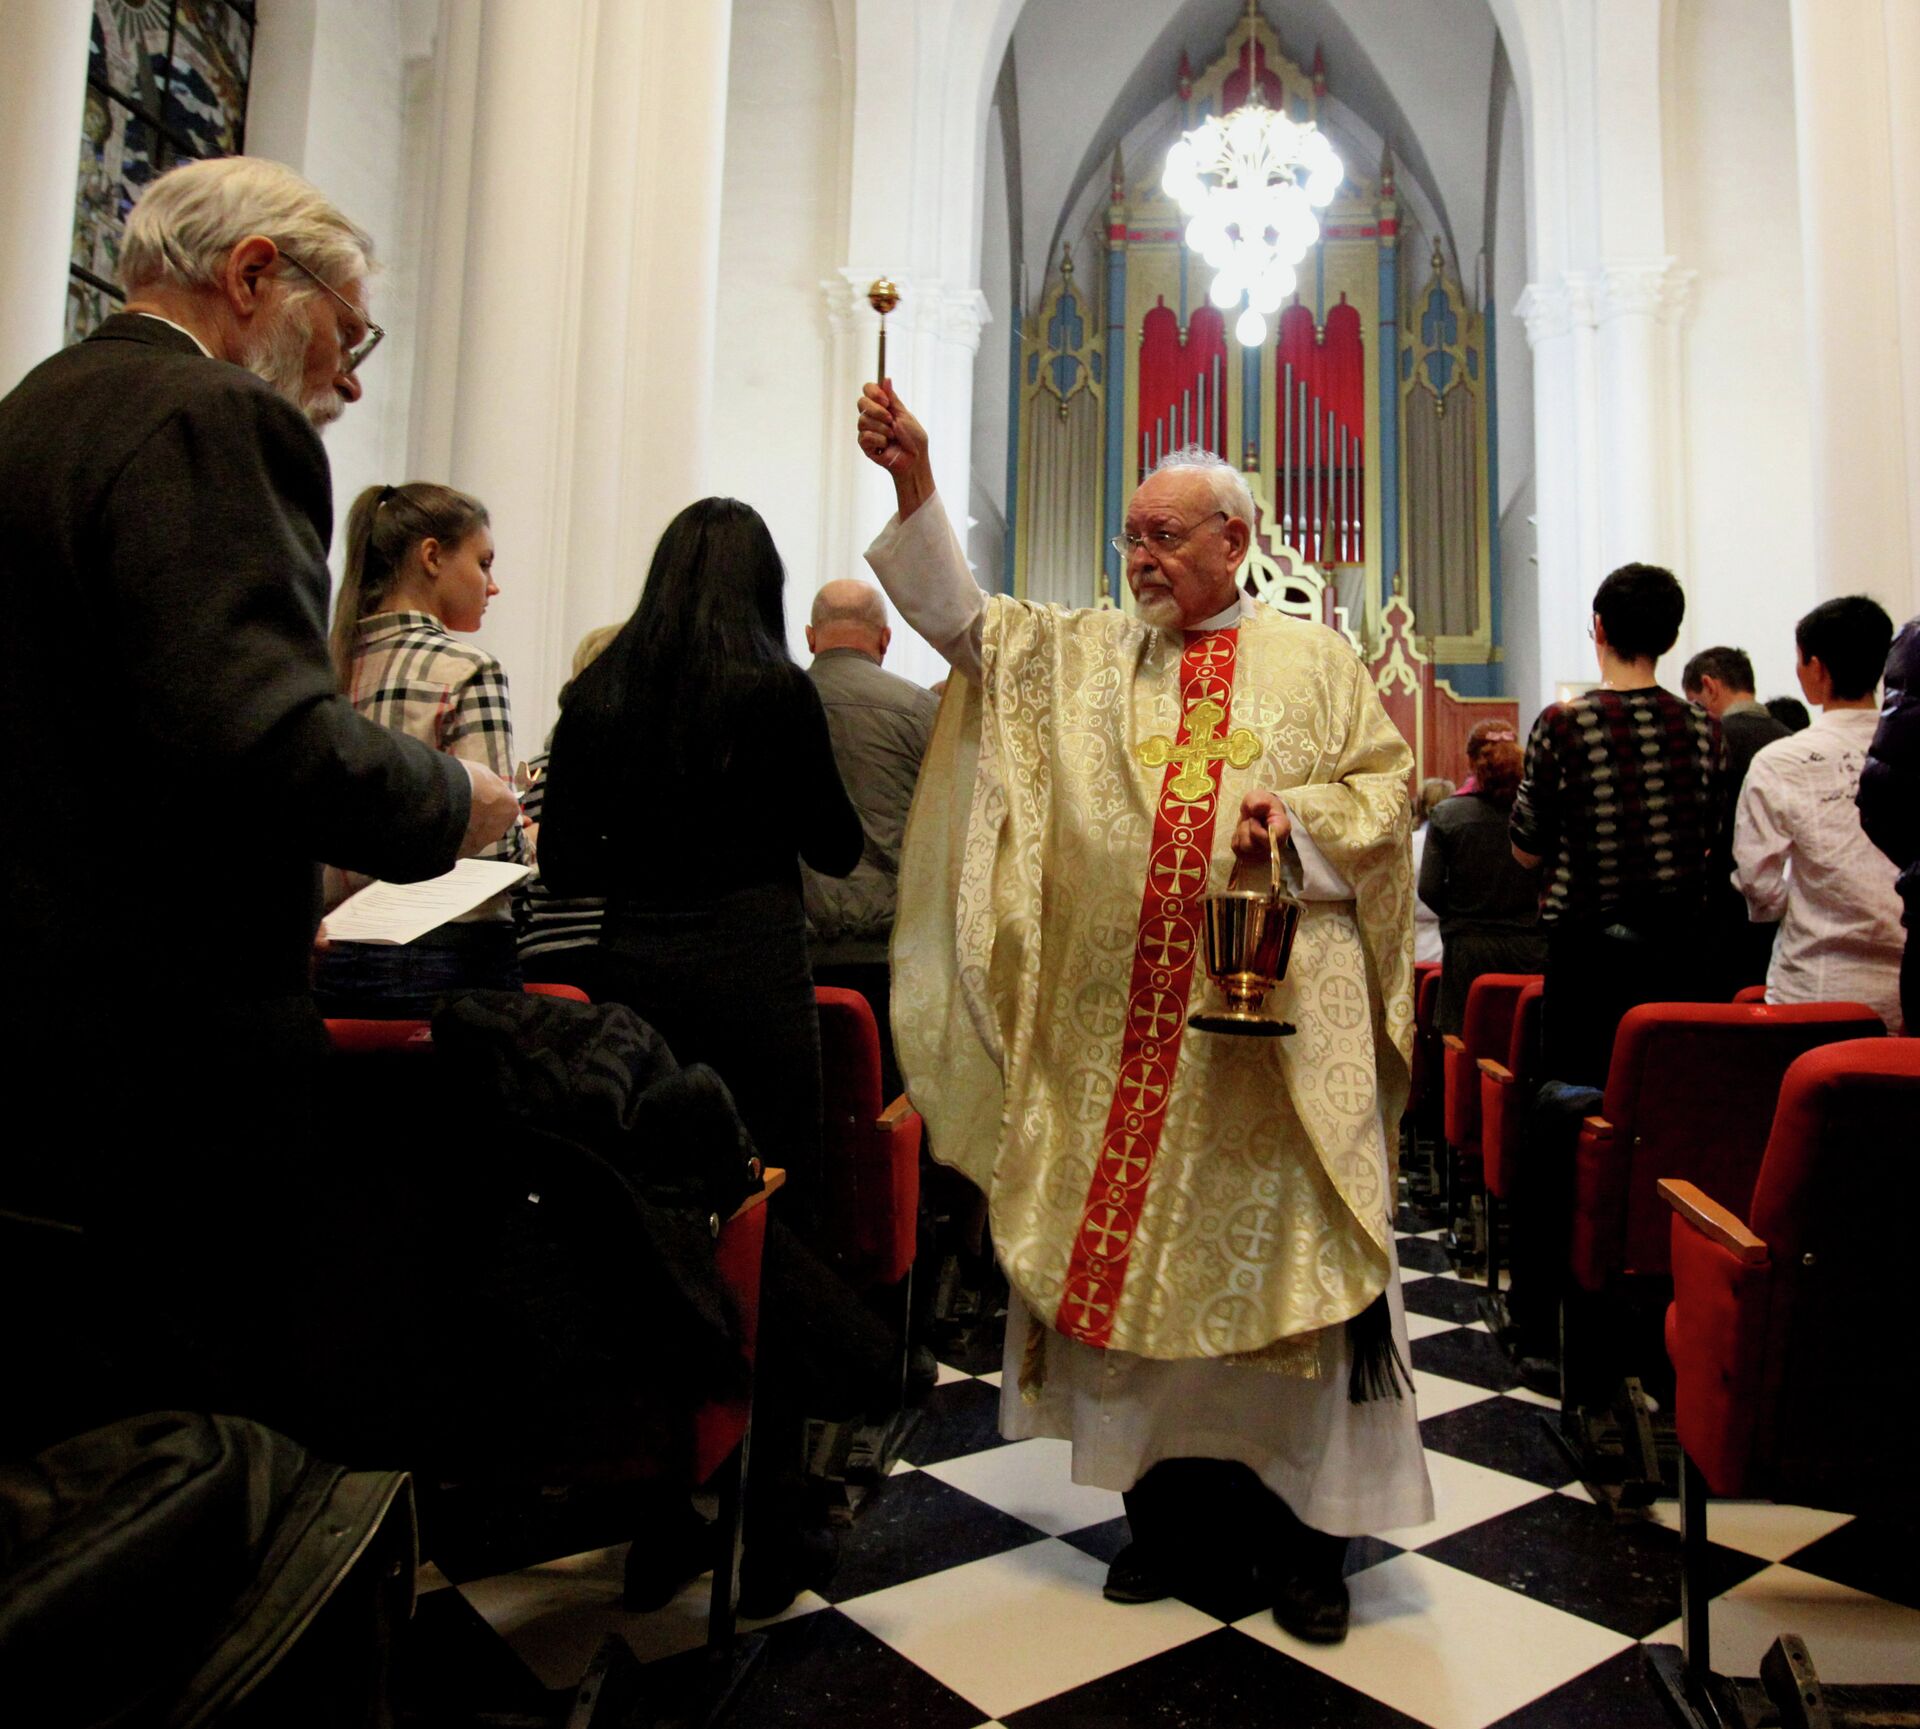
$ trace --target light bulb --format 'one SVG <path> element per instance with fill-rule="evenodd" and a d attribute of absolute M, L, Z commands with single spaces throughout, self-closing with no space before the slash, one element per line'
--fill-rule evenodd
<path fill-rule="evenodd" d="M 1209 298 L 1214 306 L 1223 311 L 1231 309 L 1241 298 L 1242 286 L 1238 272 L 1229 265 L 1217 271 L 1209 288 Z"/>
<path fill-rule="evenodd" d="M 1192 145 L 1183 137 L 1174 144 L 1169 151 L 1163 175 L 1162 187 L 1167 194 L 1184 202 L 1182 191 L 1195 176 L 1195 154 Z"/>
<path fill-rule="evenodd" d="M 1258 312 L 1250 308 L 1242 313 L 1235 326 L 1236 341 L 1244 348 L 1257 348 L 1264 343 L 1267 333 L 1266 319 Z"/>

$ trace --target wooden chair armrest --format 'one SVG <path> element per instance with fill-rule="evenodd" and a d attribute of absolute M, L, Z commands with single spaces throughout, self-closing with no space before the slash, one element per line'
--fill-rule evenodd
<path fill-rule="evenodd" d="M 1442 1035 L 1442 1042 L 1443 1048 L 1449 1051 L 1458 1050 L 1464 1054 L 1466 1049 L 1463 1038 L 1457 1034 L 1448 1033 Z"/>
<path fill-rule="evenodd" d="M 741 1202 L 729 1219 L 737 1219 L 759 1206 L 764 1205 L 772 1193 L 783 1187 L 786 1180 L 786 1171 L 782 1168 L 774 1167 L 763 1170 L 761 1189 Z"/>
<path fill-rule="evenodd" d="M 1604 1117 L 1595 1115 L 1583 1118 L 1583 1128 L 1598 1137 L 1611 1139 L 1615 1132 L 1614 1126 Z"/>
<path fill-rule="evenodd" d="M 1676 1213 L 1692 1227 L 1733 1254 L 1744 1265 L 1764 1265 L 1768 1259 L 1768 1246 L 1729 1210 L 1713 1200 L 1694 1184 L 1679 1179 L 1659 1179 L 1657 1186 L 1658 1193 Z"/>
<path fill-rule="evenodd" d="M 906 1121 L 914 1112 L 914 1108 L 907 1096 L 903 1093 L 890 1103 L 877 1120 L 876 1126 L 883 1131 L 891 1131 Z"/>
<path fill-rule="evenodd" d="M 1478 1062 L 1478 1067 L 1482 1075 L 1489 1078 L 1502 1085 L 1512 1085 L 1515 1078 L 1505 1065 L 1492 1058 L 1480 1058 Z"/>

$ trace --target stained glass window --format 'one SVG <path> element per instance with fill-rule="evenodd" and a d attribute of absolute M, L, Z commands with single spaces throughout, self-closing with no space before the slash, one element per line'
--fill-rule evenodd
<path fill-rule="evenodd" d="M 115 281 L 121 240 L 128 213 L 146 182 L 179 160 L 239 153 L 242 147 L 255 24 L 254 0 L 93 0 L 92 43 L 79 163 L 66 330 L 69 343 L 85 336 L 125 298 Z"/>

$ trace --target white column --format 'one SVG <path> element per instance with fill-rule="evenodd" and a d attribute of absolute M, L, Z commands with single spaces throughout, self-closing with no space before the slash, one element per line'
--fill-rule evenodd
<path fill-rule="evenodd" d="M 1680 520 L 1683 507 L 1677 364 L 1680 326 L 1693 273 L 1679 270 L 1671 257 L 1642 263 L 1609 263 L 1600 274 L 1594 308 L 1599 338 L 1600 483 L 1602 487 L 1601 562 L 1609 569 L 1631 560 L 1676 565 L 1681 551 Z"/>
<path fill-rule="evenodd" d="M 1533 358 L 1536 446 L 1538 690 L 1513 692 L 1525 716 L 1552 700 L 1559 685 L 1593 679 L 1593 657 L 1585 636 L 1597 557 L 1588 547 L 1594 511 L 1582 501 L 1590 470 L 1581 383 L 1589 372 L 1590 304 L 1583 281 L 1528 284 L 1515 309 L 1525 326 Z"/>
<path fill-rule="evenodd" d="M 1814 434 L 1815 581 L 1819 595 L 1871 592 L 1899 619 L 1920 608 L 1920 209 L 1920 8 L 1910 0 L 1791 0 L 1801 225 Z"/>
<path fill-rule="evenodd" d="M 501 587 L 481 640 L 506 664 L 514 687 L 517 732 L 533 748 L 551 720 L 577 636 L 633 609 L 659 529 L 706 488 L 729 8 L 661 0 L 502 0 L 482 8 L 444 1 L 441 14 L 442 96 L 416 390 L 412 472 L 446 479 L 480 497 L 492 512 Z"/>
<path fill-rule="evenodd" d="M 0 233 L 0 396 L 11 390 L 30 369 L 62 346 L 92 17 L 91 7 L 76 0 L 0 0 L 0 39 L 6 50 L 5 92 L 0 111 Z"/>

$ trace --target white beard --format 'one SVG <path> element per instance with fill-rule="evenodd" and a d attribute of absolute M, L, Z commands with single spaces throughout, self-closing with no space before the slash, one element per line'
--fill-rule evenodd
<path fill-rule="evenodd" d="M 241 364 L 299 410 L 318 431 L 338 418 L 346 404 L 331 386 L 308 395 L 304 391 L 306 357 L 313 333 L 312 320 L 304 307 L 295 302 L 282 315 L 241 358 Z"/>
<path fill-rule="evenodd" d="M 1164 588 L 1146 587 L 1135 596 L 1137 615 L 1147 624 L 1164 629 L 1179 629 L 1184 622 L 1182 610 L 1170 591 Z"/>

